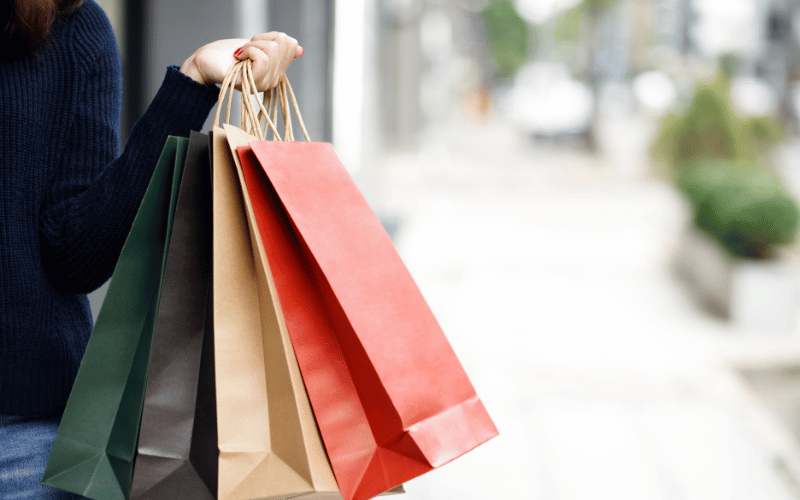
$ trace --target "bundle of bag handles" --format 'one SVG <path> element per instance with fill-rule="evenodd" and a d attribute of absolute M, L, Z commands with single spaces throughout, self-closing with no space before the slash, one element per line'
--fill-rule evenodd
<path fill-rule="evenodd" d="M 223 104 L 227 97 L 225 123 L 230 123 L 230 117 L 233 98 L 233 91 L 238 78 L 241 88 L 241 128 L 246 132 L 257 137 L 261 140 L 265 140 L 267 135 L 267 126 L 272 132 L 272 140 L 287 141 L 291 142 L 295 141 L 292 124 L 290 102 L 293 108 L 305 140 L 311 142 L 305 126 L 292 88 L 284 74 L 276 87 L 267 92 L 260 98 L 252 71 L 252 61 L 248 59 L 241 61 L 237 61 L 228 71 L 221 85 L 220 95 L 214 121 L 215 125 L 219 124 Z M 284 129 L 283 137 L 276 128 L 278 106 L 280 106 Z M 258 105 L 258 109 L 254 106 L 254 102 Z"/>

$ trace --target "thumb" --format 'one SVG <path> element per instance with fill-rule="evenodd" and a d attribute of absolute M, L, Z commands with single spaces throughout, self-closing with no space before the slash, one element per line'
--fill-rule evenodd
<path fill-rule="evenodd" d="M 302 56 L 304 53 L 304 49 L 300 46 L 298 45 L 295 53 L 294 58 L 298 58 Z"/>

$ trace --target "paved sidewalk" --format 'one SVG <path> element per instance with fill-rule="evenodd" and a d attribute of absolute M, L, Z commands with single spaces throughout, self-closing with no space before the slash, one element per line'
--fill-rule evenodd
<path fill-rule="evenodd" d="M 572 150 L 534 146 L 503 123 L 465 123 L 430 134 L 440 140 L 424 146 L 419 153 L 389 156 L 368 193 L 379 209 L 396 212 L 402 219 L 396 243 L 501 431 L 500 437 L 443 468 L 407 484 L 407 500 L 572 499 L 782 500 L 800 497 L 795 468 L 798 462 L 795 441 L 749 394 L 730 365 L 731 358 L 798 349 L 797 333 L 739 332 L 699 309 L 669 270 L 672 251 L 687 218 L 686 206 L 670 187 L 649 176 L 638 155 L 644 150 L 624 140 L 642 132 L 636 124 L 620 125 L 610 133 L 607 154 L 596 157 Z"/>

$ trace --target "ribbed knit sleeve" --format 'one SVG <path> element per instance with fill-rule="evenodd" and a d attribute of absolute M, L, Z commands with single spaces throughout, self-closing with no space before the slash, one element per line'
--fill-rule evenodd
<path fill-rule="evenodd" d="M 168 135 L 183 135 L 201 127 L 218 97 L 217 87 L 198 84 L 170 66 L 155 98 L 132 131 L 122 155 L 118 154 L 121 95 L 120 59 L 108 17 L 94 0 L 86 0 L 80 8 L 55 20 L 51 37 L 36 57 L 0 62 L 0 414 L 40 417 L 59 416 L 63 411 L 92 330 L 92 317 L 86 294 L 104 282 L 111 274 Z"/>
<path fill-rule="evenodd" d="M 177 67 L 169 67 L 163 83 L 153 101 L 132 131 L 122 155 L 115 159 L 119 118 L 119 62 L 115 51 L 97 59 L 86 80 L 65 148 L 42 211 L 41 223 L 43 263 L 54 285 L 62 290 L 80 293 L 92 291 L 110 277 L 160 153 L 168 135 L 187 136 L 190 130 L 200 130 L 218 96 L 217 87 L 198 84 L 178 71 Z"/>

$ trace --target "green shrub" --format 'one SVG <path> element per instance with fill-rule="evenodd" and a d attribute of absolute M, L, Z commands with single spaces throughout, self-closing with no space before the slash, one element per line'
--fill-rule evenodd
<path fill-rule="evenodd" d="M 677 186 L 686 194 L 693 206 L 696 225 L 714 237 L 732 254 L 743 257 L 760 259 L 772 257 L 774 246 L 792 242 L 795 238 L 800 214 L 797 203 L 784 188 L 778 176 L 773 169 L 760 166 L 751 161 L 705 160 L 691 164 L 678 179 Z"/>
<path fill-rule="evenodd" d="M 680 190 L 687 196 L 693 207 L 695 224 L 715 238 L 733 255 L 749 258 L 762 259 L 772 257 L 775 246 L 794 242 L 799 218 L 797 203 L 782 185 L 777 173 L 765 160 L 766 154 L 782 137 L 781 128 L 772 117 L 740 117 L 733 110 L 729 96 L 729 84 L 727 76 L 723 73 L 714 82 L 697 86 L 685 111 L 665 117 L 651 149 L 651 154 L 670 168 L 670 176 Z"/>

